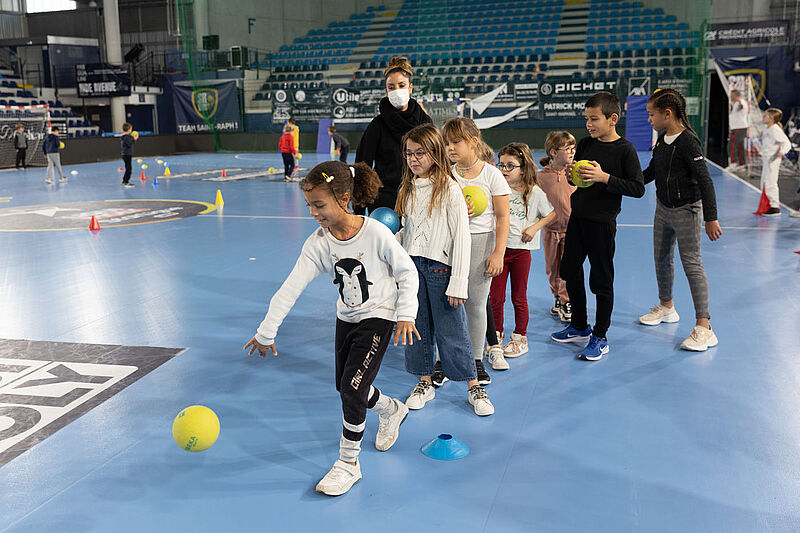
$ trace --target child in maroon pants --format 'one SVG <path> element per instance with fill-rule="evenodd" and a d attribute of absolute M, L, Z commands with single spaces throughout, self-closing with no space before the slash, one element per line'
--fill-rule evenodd
<path fill-rule="evenodd" d="M 530 250 L 540 249 L 540 240 L 539 231 L 555 218 L 555 213 L 544 192 L 537 184 L 535 165 L 529 147 L 522 143 L 511 143 L 500 150 L 498 168 L 503 174 L 511 188 L 510 203 L 510 228 L 502 272 L 491 281 L 490 300 L 495 322 L 499 332 L 503 332 L 503 308 L 505 301 L 507 279 L 511 278 L 512 303 L 515 311 L 515 329 L 504 349 L 504 358 L 516 358 L 528 352 L 528 345 L 526 336 L 528 323 L 527 284 L 531 262 Z"/>

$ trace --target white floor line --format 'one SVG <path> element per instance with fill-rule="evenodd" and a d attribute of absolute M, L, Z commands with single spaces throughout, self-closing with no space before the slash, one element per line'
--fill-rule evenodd
<path fill-rule="evenodd" d="M 723 167 L 707 159 L 706 161 L 717 168 L 721 171 L 726 175 L 733 177 L 737 179 L 754 190 L 760 195 L 762 191 L 757 187 L 748 181 L 731 172 L 726 171 Z M 790 212 L 798 212 L 781 201 L 780 201 L 781 206 Z"/>
<path fill-rule="evenodd" d="M 787 228 L 773 227 L 748 227 L 726 226 L 720 226 L 724 230 L 732 230 L 755 231 L 795 231 L 800 232 L 800 227 L 791 227 Z M 644 228 L 652 228 L 653 224 L 617 224 L 617 227 Z"/>
<path fill-rule="evenodd" d="M 211 213 L 200 218 L 234 218 L 257 219 L 297 220 L 314 220 L 313 217 L 303 216 L 283 216 L 261 215 L 235 215 L 215 214 Z M 723 230 L 763 231 L 793 231 L 800 232 L 800 227 L 792 228 L 756 227 L 748 227 L 722 226 Z M 653 224 L 618 224 L 617 227 L 640 228 L 652 228 Z"/>

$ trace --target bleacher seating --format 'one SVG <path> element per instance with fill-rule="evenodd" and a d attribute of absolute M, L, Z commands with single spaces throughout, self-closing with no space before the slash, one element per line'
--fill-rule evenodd
<path fill-rule="evenodd" d="M 575 4 L 566 0 L 452 0 L 442 4 L 416 0 L 406 0 L 388 30 L 383 33 L 371 58 L 360 62 L 348 84 L 353 87 L 380 87 L 384 68 L 391 57 L 405 54 L 415 66 L 415 75 L 427 84 L 465 88 L 467 94 L 484 92 L 504 82 L 528 82 L 548 76 L 563 76 L 600 78 L 654 75 L 693 76 L 697 62 L 694 50 L 699 44 L 699 32 L 691 30 L 689 24 L 658 8 L 645 7 L 641 1 L 591 0 L 583 4 Z M 349 57 L 358 51 L 359 43 L 370 22 L 381 8 L 368 8 L 366 12 L 353 15 L 347 21 L 331 23 L 326 29 L 313 30 L 284 47 L 274 56 L 271 77 L 255 96 L 255 100 L 269 100 L 271 89 L 318 86 L 326 81 L 330 71 L 349 61 Z M 569 12 L 569 25 L 562 27 L 562 15 Z M 554 61 L 557 54 L 567 55 L 569 61 Z M 563 31 L 572 38 L 560 40 Z"/>

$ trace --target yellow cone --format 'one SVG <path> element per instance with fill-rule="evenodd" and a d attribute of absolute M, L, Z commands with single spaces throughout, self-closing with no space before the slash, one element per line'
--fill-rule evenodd
<path fill-rule="evenodd" d="M 219 188 L 217 191 L 215 203 L 217 205 L 223 205 L 224 203 L 221 191 Z"/>
<path fill-rule="evenodd" d="M 166 176 L 170 176 L 171 174 L 169 167 L 165 167 L 165 170 L 164 175 Z"/>

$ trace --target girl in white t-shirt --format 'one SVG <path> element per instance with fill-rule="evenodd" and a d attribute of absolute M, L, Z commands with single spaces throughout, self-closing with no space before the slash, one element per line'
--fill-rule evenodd
<path fill-rule="evenodd" d="M 531 263 L 531 250 L 538 250 L 540 246 L 540 230 L 552 221 L 556 215 L 544 191 L 538 186 L 534 161 L 529 147 L 522 143 L 510 143 L 500 150 L 498 167 L 510 186 L 510 228 L 502 273 L 492 280 L 490 298 L 494 319 L 499 331 L 503 332 L 503 310 L 506 293 L 506 284 L 510 275 L 511 281 L 511 297 L 515 315 L 515 328 L 510 341 L 504 348 L 504 357 L 509 358 L 518 357 L 528 352 L 527 331 L 529 316 L 527 298 L 527 285 Z"/>
<path fill-rule="evenodd" d="M 489 163 L 493 161 L 494 154 L 490 147 L 482 140 L 480 131 L 471 119 L 460 117 L 449 120 L 444 124 L 442 132 L 452 166 L 452 172 L 462 188 L 475 185 L 484 191 L 487 199 L 485 211 L 475 214 L 473 202 L 467 202 L 470 219 L 471 246 L 468 299 L 466 305 L 467 321 L 479 383 L 483 385 L 491 383 L 491 378 L 483 366 L 484 343 L 487 327 L 487 303 L 491 278 L 500 274 L 503 268 L 503 261 L 509 229 L 509 196 L 511 191 L 501 172 Z M 492 350 L 488 356 L 495 370 L 506 370 L 508 366 L 500 350 Z"/>

